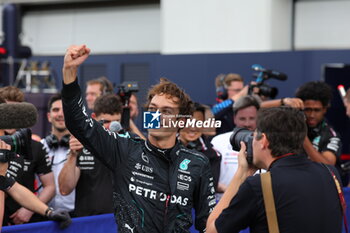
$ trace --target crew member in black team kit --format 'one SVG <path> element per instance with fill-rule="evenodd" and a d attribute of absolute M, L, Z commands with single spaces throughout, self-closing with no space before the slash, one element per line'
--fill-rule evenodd
<path fill-rule="evenodd" d="M 89 56 L 90 50 L 85 45 L 69 47 L 64 58 L 63 74 L 64 82 L 62 93 L 65 118 L 69 131 L 93 154 L 106 164 L 113 173 L 115 213 L 119 232 L 188 232 L 192 224 L 192 208 L 196 210 L 195 227 L 201 232 L 205 232 L 207 217 L 215 205 L 215 191 L 209 162 L 206 156 L 198 152 L 187 149 L 177 142 L 176 135 L 178 131 L 178 127 L 150 129 L 147 140 L 127 138 L 106 130 L 101 124 L 90 118 L 86 113 L 77 79 L 77 69 Z M 166 121 L 178 122 L 182 116 L 191 115 L 192 103 L 188 96 L 176 84 L 164 80 L 148 92 L 148 110 L 154 112 L 153 117 L 161 120 L 166 117 Z"/>
<path fill-rule="evenodd" d="M 58 179 L 59 183 L 60 191 L 62 195 L 69 195 L 75 188 L 75 213 L 77 217 L 95 215 L 113 212 L 112 191 L 113 193 L 112 182 L 112 176 L 111 171 L 92 154 L 82 146 L 78 140 L 72 136 L 70 139 L 70 151 L 67 161 L 61 171 Z M 102 123 L 105 128 L 109 128 L 110 122 L 113 121 L 121 121 L 122 103 L 118 96 L 111 94 L 106 94 L 97 98 L 94 104 L 92 118 Z"/>

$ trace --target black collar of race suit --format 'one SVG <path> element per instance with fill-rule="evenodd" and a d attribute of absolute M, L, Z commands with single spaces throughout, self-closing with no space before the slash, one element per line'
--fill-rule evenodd
<path fill-rule="evenodd" d="M 318 125 L 312 128 L 310 127 L 309 126 L 309 130 L 311 130 L 316 133 L 319 133 L 323 128 L 327 126 L 327 123 L 326 119 L 324 119 L 319 123 L 318 124 Z"/>
<path fill-rule="evenodd" d="M 161 149 L 153 145 L 147 140 L 145 142 L 145 146 L 146 150 L 170 162 L 174 162 L 177 156 L 177 151 L 180 150 L 181 145 L 179 141 L 177 139 L 175 144 L 172 148 L 166 149 Z"/>

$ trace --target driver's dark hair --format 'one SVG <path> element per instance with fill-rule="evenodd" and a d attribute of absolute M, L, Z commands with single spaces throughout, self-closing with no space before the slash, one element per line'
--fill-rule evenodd
<path fill-rule="evenodd" d="M 151 88 L 148 93 L 147 98 L 147 102 L 145 106 L 146 110 L 149 106 L 151 101 L 155 95 L 164 95 L 168 98 L 171 98 L 176 97 L 177 99 L 176 104 L 178 104 L 179 108 L 179 114 L 184 115 L 192 115 L 193 111 L 193 103 L 190 98 L 188 94 L 185 93 L 185 91 L 174 83 L 165 78 L 161 78 L 159 83 L 151 87 Z"/>

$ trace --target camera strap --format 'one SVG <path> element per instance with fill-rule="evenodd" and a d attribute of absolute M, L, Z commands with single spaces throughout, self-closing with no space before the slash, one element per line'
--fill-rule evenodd
<path fill-rule="evenodd" d="M 271 172 L 267 172 L 265 173 L 260 174 L 262 189 L 265 208 L 269 232 L 270 233 L 279 233 L 279 230 L 277 217 L 274 199 L 273 194 L 271 178 Z"/>
<path fill-rule="evenodd" d="M 333 179 L 336 187 L 340 203 L 343 216 L 343 219 L 345 227 L 345 232 L 348 233 L 348 228 L 346 214 L 346 209 L 347 207 L 346 202 L 345 200 L 343 191 L 339 181 L 338 180 L 336 176 L 332 170 L 326 165 L 322 163 L 323 166 L 326 167 Z"/>

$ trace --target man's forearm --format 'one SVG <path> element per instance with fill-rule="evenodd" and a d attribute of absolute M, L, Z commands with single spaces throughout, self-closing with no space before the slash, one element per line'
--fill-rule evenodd
<path fill-rule="evenodd" d="M 312 161 L 324 163 L 324 164 L 335 165 L 336 161 L 336 156 L 331 154 L 330 153 L 332 152 L 329 152 L 329 155 L 324 155 L 318 151 L 314 148 L 311 142 L 307 137 L 304 141 L 304 149 L 307 154 Z"/>
<path fill-rule="evenodd" d="M 42 215 L 45 215 L 45 211 L 47 210 L 48 206 L 37 198 L 31 191 L 16 182 L 7 192 L 15 201 L 25 208 Z"/>
<path fill-rule="evenodd" d="M 277 100 L 269 100 L 261 102 L 261 108 L 266 108 L 277 107 L 281 106 L 281 100 L 279 99 L 275 99 Z"/>
<path fill-rule="evenodd" d="M 76 186 L 77 182 L 79 178 L 79 174 L 77 171 L 78 168 L 76 167 L 77 155 L 72 155 L 72 153 L 76 153 L 78 152 L 73 152 L 71 151 L 65 164 L 60 173 L 58 178 L 60 193 L 63 195 L 67 195 L 71 193 L 74 189 Z"/>
<path fill-rule="evenodd" d="M 55 187 L 54 176 L 52 172 L 50 172 L 50 173 L 42 175 L 39 178 L 43 186 L 43 187 L 42 191 L 38 194 L 38 197 L 42 202 L 47 203 L 55 196 L 56 192 Z"/>
<path fill-rule="evenodd" d="M 53 198 L 56 192 L 55 191 L 55 187 L 54 180 L 52 172 L 51 171 L 50 175 L 52 175 L 52 179 L 53 183 L 48 184 L 50 185 L 45 184 L 45 181 L 41 180 L 43 179 L 40 179 L 43 185 L 43 189 L 42 190 L 37 196 L 37 198 L 41 201 L 46 204 Z M 31 209 L 25 208 L 29 211 L 34 212 L 34 210 L 29 210 Z M 47 173 L 46 175 L 48 175 Z"/>
<path fill-rule="evenodd" d="M 75 81 L 75 80 L 77 76 L 77 68 L 66 68 L 64 66 L 62 70 L 63 74 L 63 80 L 64 84 L 69 84 Z"/>
<path fill-rule="evenodd" d="M 289 106 L 294 108 L 303 109 L 304 107 L 303 101 L 301 99 L 297 98 L 291 98 L 287 97 L 285 98 L 273 100 L 268 100 L 261 102 L 261 108 L 267 108 L 283 106 Z"/>

